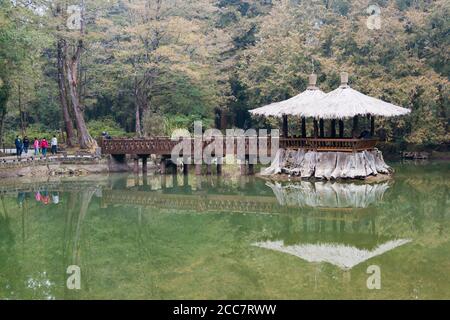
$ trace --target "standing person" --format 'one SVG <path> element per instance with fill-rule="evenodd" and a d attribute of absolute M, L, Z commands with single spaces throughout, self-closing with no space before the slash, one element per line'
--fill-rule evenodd
<path fill-rule="evenodd" d="M 22 158 L 21 157 L 22 152 L 23 148 L 23 143 L 19 136 L 17 135 L 15 140 L 16 154 L 18 159 Z"/>
<path fill-rule="evenodd" d="M 23 152 L 26 154 L 24 155 L 28 155 L 28 151 L 30 142 L 27 136 L 25 136 L 23 140 Z"/>
<path fill-rule="evenodd" d="M 38 139 L 37 138 L 36 136 L 34 139 L 33 148 L 34 146 L 34 152 L 35 156 L 38 156 L 39 152 L 39 148 L 40 144 Z"/>
<path fill-rule="evenodd" d="M 52 155 L 55 155 L 57 152 L 57 139 L 55 134 L 51 140 L 51 151 Z"/>
<path fill-rule="evenodd" d="M 43 156 L 46 157 L 47 153 L 47 149 L 49 146 L 49 145 L 45 137 L 41 140 L 40 146 L 41 150 Z"/>

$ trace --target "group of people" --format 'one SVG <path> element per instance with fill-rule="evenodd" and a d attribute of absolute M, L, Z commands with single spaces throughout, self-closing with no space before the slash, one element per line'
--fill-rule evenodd
<path fill-rule="evenodd" d="M 37 156 L 41 153 L 45 158 L 47 155 L 47 150 L 50 148 L 52 155 L 56 154 L 58 150 L 58 141 L 55 134 L 49 143 L 44 136 L 40 141 L 38 138 L 34 138 L 34 143 L 33 141 L 32 147 L 34 150 L 34 155 Z M 26 135 L 22 140 L 19 136 L 16 136 L 15 143 L 17 157 L 20 158 L 24 152 L 27 155 L 30 148 L 30 141 Z"/>
<path fill-rule="evenodd" d="M 39 191 L 35 192 L 34 197 L 36 201 L 41 203 L 45 205 L 54 204 L 56 205 L 60 203 L 59 192 L 55 191 L 51 192 L 51 194 L 50 195 L 48 191 L 45 190 L 41 190 L 43 191 Z M 17 199 L 19 207 L 22 207 L 25 201 L 31 197 L 31 193 L 19 192 L 18 195 Z"/>

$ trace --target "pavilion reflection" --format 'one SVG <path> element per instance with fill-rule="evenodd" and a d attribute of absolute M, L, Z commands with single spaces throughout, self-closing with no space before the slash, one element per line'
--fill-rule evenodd
<path fill-rule="evenodd" d="M 383 200 L 383 196 L 390 186 L 387 182 L 374 184 L 341 183 L 326 181 L 318 181 L 316 182 L 306 181 L 295 183 L 291 183 L 286 185 L 276 182 L 267 182 L 266 185 L 272 189 L 280 205 L 307 207 L 338 208 L 366 208 L 373 204 Z"/>
<path fill-rule="evenodd" d="M 333 209 L 337 212 L 344 212 L 352 207 L 352 213 L 361 210 L 371 210 L 371 214 L 365 217 L 361 215 L 347 224 L 344 219 L 338 223 L 332 219 L 323 219 L 323 215 L 312 216 L 312 224 L 306 217 L 301 223 L 301 230 L 290 230 L 274 236 L 270 240 L 255 242 L 254 246 L 292 255 L 311 263 L 329 263 L 345 271 L 344 276 L 348 281 L 350 277 L 349 270 L 358 265 L 370 259 L 385 253 L 410 242 L 410 239 L 394 239 L 378 234 L 375 227 L 376 205 L 383 201 L 384 194 L 390 187 L 389 183 L 367 184 L 327 182 L 315 182 L 304 181 L 283 185 L 279 183 L 266 182 L 266 185 L 272 189 L 280 205 L 290 206 L 307 207 L 325 210 Z"/>

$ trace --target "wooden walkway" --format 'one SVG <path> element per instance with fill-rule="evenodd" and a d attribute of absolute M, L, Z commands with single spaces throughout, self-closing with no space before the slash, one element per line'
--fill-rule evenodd
<path fill-rule="evenodd" d="M 167 137 L 152 137 L 154 138 L 130 139 L 121 138 L 107 139 L 103 139 L 99 142 L 103 154 L 120 155 L 125 154 L 148 155 L 154 154 L 157 155 L 170 155 L 175 146 L 181 141 L 174 141 Z M 329 138 L 308 138 L 290 137 L 288 138 L 279 138 L 279 148 L 303 149 L 321 152 L 333 151 L 342 152 L 354 152 L 366 150 L 372 150 L 376 145 L 377 139 Z M 223 149 L 224 153 L 220 156 L 225 156 L 225 152 L 232 149 L 234 154 L 237 154 L 238 144 L 234 141 L 234 148 L 227 148 L 227 141 L 223 138 Z M 257 143 L 257 139 L 245 137 L 245 152 L 248 156 L 251 152 L 250 144 L 252 139 Z M 271 140 L 268 138 L 262 142 L 266 147 L 268 151 L 271 147 Z M 195 139 L 191 139 L 191 152 L 187 155 L 192 155 L 194 148 Z M 214 142 L 209 142 L 202 141 L 202 150 Z"/>

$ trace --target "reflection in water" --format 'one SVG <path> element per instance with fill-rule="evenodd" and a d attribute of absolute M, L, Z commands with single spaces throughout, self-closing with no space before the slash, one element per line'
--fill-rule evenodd
<path fill-rule="evenodd" d="M 255 243 L 254 245 L 258 247 L 274 250 L 290 254 L 296 256 L 309 262 L 326 262 L 337 266 L 345 270 L 350 269 L 359 264 L 393 249 L 412 241 L 410 240 L 401 239 L 389 241 L 378 246 L 373 250 L 361 249 L 351 246 L 336 244 L 302 244 L 285 246 L 282 241 L 272 241 Z"/>
<path fill-rule="evenodd" d="M 450 297 L 448 287 L 449 243 L 448 180 L 441 169 L 427 169 L 427 175 L 422 177 L 415 172 L 404 174 L 398 169 L 395 184 L 366 184 L 315 182 L 281 184 L 245 177 L 241 179 L 188 176 L 150 176 L 145 180 L 134 177 L 116 175 L 94 179 L 80 178 L 0 186 L 0 298 L 63 299 L 94 298 L 209 298 L 213 299 L 234 298 L 369 298 L 371 293 L 364 291 L 367 264 L 382 265 L 384 291 L 379 291 L 379 297 Z M 82 272 L 82 291 L 73 291 L 66 288 L 67 266 L 80 265 Z M 345 288 L 336 285 L 343 276 L 346 280 Z"/>
<path fill-rule="evenodd" d="M 347 208 L 365 208 L 382 200 L 385 192 L 389 187 L 388 183 L 371 184 L 341 183 L 327 181 L 325 182 L 317 182 L 303 181 L 296 183 L 292 183 L 285 186 L 279 183 L 266 182 L 266 185 L 272 189 L 279 203 L 283 205 L 305 207 L 305 206 L 312 207 Z"/>
<path fill-rule="evenodd" d="M 325 181 L 316 182 L 306 181 L 295 183 L 290 183 L 284 186 L 280 183 L 267 182 L 266 185 L 272 189 L 280 205 L 304 207 L 329 208 L 366 208 L 371 205 L 375 205 L 383 199 L 383 195 L 389 187 L 389 183 L 370 184 L 340 183 Z M 401 240 L 392 240 L 377 246 L 371 250 L 363 248 L 362 249 L 347 244 L 331 243 L 311 243 L 284 245 L 283 241 L 276 241 L 256 242 L 254 246 L 291 254 L 309 262 L 327 262 L 337 266 L 345 270 L 350 269 L 357 265 L 374 257 L 396 248 L 411 241 L 409 240 L 399 239 Z"/>

